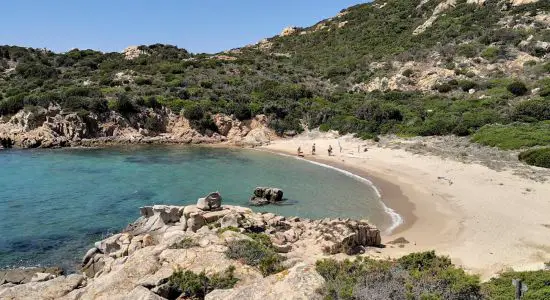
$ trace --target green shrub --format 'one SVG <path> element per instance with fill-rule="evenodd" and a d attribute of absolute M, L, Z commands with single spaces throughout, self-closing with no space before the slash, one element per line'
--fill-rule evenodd
<path fill-rule="evenodd" d="M 507 90 L 513 94 L 517 96 L 522 96 L 526 94 L 527 94 L 528 90 L 525 84 L 526 83 L 524 83 L 520 81 L 515 81 L 507 85 Z"/>
<path fill-rule="evenodd" d="M 195 105 L 197 104 L 186 107 L 183 113 L 184 117 L 186 118 L 190 121 L 197 121 L 203 119 L 205 115 L 205 113 L 203 109 L 200 105 Z"/>
<path fill-rule="evenodd" d="M 114 100 L 109 101 L 108 105 L 109 109 L 116 111 L 122 114 L 127 114 L 132 113 L 136 111 L 134 104 L 126 94 L 121 94 Z"/>
<path fill-rule="evenodd" d="M 403 76 L 407 77 L 411 77 L 414 73 L 415 72 L 411 69 L 407 69 L 403 71 L 402 74 Z"/>
<path fill-rule="evenodd" d="M 198 247 L 199 245 L 194 239 L 189 237 L 185 237 L 180 241 L 173 244 L 168 248 L 173 249 L 187 249 L 195 247 Z"/>
<path fill-rule="evenodd" d="M 470 44 L 461 44 L 457 49 L 457 54 L 470 58 L 475 57 L 478 53 L 478 46 L 473 44 L 472 44 L 468 43 Z"/>
<path fill-rule="evenodd" d="M 140 77 L 136 78 L 134 82 L 138 85 L 151 85 L 153 83 L 152 79 L 148 78 L 147 78 Z"/>
<path fill-rule="evenodd" d="M 482 292 L 486 299 L 497 300 L 503 300 L 514 299 L 515 295 L 515 288 L 512 284 L 512 280 L 517 279 L 521 279 L 528 287 L 528 288 L 521 300 L 529 300 L 550 299 L 550 271 L 546 270 L 541 270 L 539 271 L 515 272 L 512 271 L 503 273 L 487 282 L 482 285 Z"/>
<path fill-rule="evenodd" d="M 530 165 L 547 168 L 550 168 L 550 148 L 542 148 L 538 149 L 534 149 L 525 151 L 520 153 L 518 157 L 520 161 L 521 160 Z"/>
<path fill-rule="evenodd" d="M 203 272 L 197 274 L 188 270 L 177 270 L 169 277 L 169 284 L 180 291 L 180 297 L 182 296 L 187 299 L 204 299 L 205 295 L 216 289 L 229 289 L 234 287 L 238 280 L 234 275 L 235 267 L 230 265 L 223 273 L 217 273 L 209 277 Z"/>
<path fill-rule="evenodd" d="M 521 102 L 514 107 L 513 114 L 514 119 L 518 121 L 523 121 L 528 122 L 539 121 L 550 120 L 550 99 L 539 98 Z"/>
<path fill-rule="evenodd" d="M 325 123 L 326 124 L 322 124 L 319 126 L 319 130 L 322 132 L 328 132 L 330 129 L 330 125 Z"/>
<path fill-rule="evenodd" d="M 274 251 L 271 246 L 271 242 L 267 243 L 264 238 L 256 236 L 253 240 L 243 240 L 233 241 L 228 244 L 228 249 L 225 253 L 228 258 L 241 260 L 248 265 L 257 267 L 264 276 L 267 276 L 282 271 L 283 269 L 282 265 L 283 257 Z"/>
<path fill-rule="evenodd" d="M 499 55 L 499 49 L 491 46 L 492 47 L 487 47 L 481 54 L 482 57 L 488 60 L 493 61 L 497 59 Z"/>
<path fill-rule="evenodd" d="M 479 278 L 468 274 L 453 265 L 447 257 L 439 257 L 433 252 L 414 253 L 397 260 L 383 261 L 366 258 L 358 257 L 353 262 L 348 260 L 340 261 L 329 259 L 317 261 L 316 266 L 317 272 L 326 280 L 326 284 L 322 291 L 326 299 L 457 299 L 481 299 Z"/>
<path fill-rule="evenodd" d="M 474 81 L 468 80 L 460 80 L 458 83 L 458 85 L 463 91 L 467 92 L 471 89 L 475 89 L 479 86 Z"/>
<path fill-rule="evenodd" d="M 524 147 L 543 146 L 550 144 L 550 122 L 545 121 L 543 122 L 527 124 L 521 123 L 517 123 L 506 125 L 487 125 L 482 127 L 473 135 L 472 140 L 478 143 L 489 146 L 498 147 L 505 150 L 515 149 L 519 149 Z"/>
<path fill-rule="evenodd" d="M 434 86 L 433 89 L 434 89 L 441 93 L 447 93 L 453 90 L 453 86 L 451 84 L 447 83 L 442 83 Z"/>

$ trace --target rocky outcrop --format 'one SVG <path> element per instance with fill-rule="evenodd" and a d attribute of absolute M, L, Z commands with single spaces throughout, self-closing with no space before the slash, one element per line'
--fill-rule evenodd
<path fill-rule="evenodd" d="M 255 213 L 248 208 L 226 205 L 215 208 L 200 209 L 197 205 L 181 206 L 155 205 L 140 208 L 141 217 L 121 232 L 96 243 L 94 247 L 87 252 L 82 261 L 82 275 L 59 276 L 52 279 L 47 276 L 37 275 L 37 280 L 45 281 L 16 284 L 9 283 L 0 285 L 0 299 L 163 299 L 166 283 L 176 268 L 192 271 L 198 273 L 204 271 L 208 275 L 221 272 L 229 266 L 235 266 L 235 275 L 239 280 L 238 284 L 231 290 L 217 290 L 207 295 L 207 299 L 315 299 L 321 296 L 316 292 L 325 282 L 315 270 L 314 264 L 317 259 L 336 253 L 351 254 L 361 252 L 367 247 L 381 245 L 379 229 L 363 221 L 336 219 L 312 220 L 279 216 L 271 213 Z M 230 242 L 252 239 L 244 233 L 265 233 L 271 239 L 274 249 L 286 258 L 284 265 L 288 270 L 263 278 L 259 270 L 244 264 L 240 261 L 227 258 L 224 254 Z"/>
<path fill-rule="evenodd" d="M 27 283 L 32 281 L 34 282 L 50 280 L 63 274 L 63 269 L 56 267 L 51 267 L 49 268 L 32 268 L 20 269 L 4 270 L 0 270 L 0 285 L 5 284 L 20 284 Z"/>
<path fill-rule="evenodd" d="M 130 46 L 126 48 L 125 48 L 123 52 L 125 59 L 132 60 L 137 58 L 141 55 L 147 55 L 146 51 L 140 50 L 138 46 Z"/>
<path fill-rule="evenodd" d="M 244 299 L 256 300 L 275 299 L 324 299 L 318 292 L 323 286 L 325 282 L 322 276 L 317 273 L 312 266 L 305 264 L 299 264 L 288 270 L 265 278 L 262 278 L 248 285 L 226 290 L 215 290 L 206 296 L 205 300 L 226 300 L 233 299 L 237 300 Z"/>
<path fill-rule="evenodd" d="M 277 188 L 256 187 L 254 191 L 252 196 L 249 202 L 252 205 L 257 206 L 261 206 L 269 204 L 277 203 L 283 201 L 283 191 Z"/>
<path fill-rule="evenodd" d="M 284 28 L 280 34 L 281 37 L 289 36 L 296 33 L 298 28 L 290 26 L 285 28 Z"/>
<path fill-rule="evenodd" d="M 142 109 L 135 113 L 125 116 L 113 111 L 107 112 L 99 115 L 92 113 L 82 115 L 61 110 L 59 106 L 51 105 L 48 109 L 38 107 L 22 110 L 10 118 L 8 122 L 0 123 L 0 144 L 4 148 L 16 147 L 21 148 L 43 148 L 77 146 L 99 146 L 109 144 L 163 144 L 182 143 L 186 144 L 217 143 L 227 142 L 243 146 L 257 146 L 269 143 L 275 136 L 272 130 L 268 129 L 268 119 L 262 115 L 256 116 L 252 120 L 240 121 L 235 118 L 219 114 L 212 117 L 220 129 L 220 133 L 210 132 L 202 134 L 195 130 L 183 116 L 177 115 L 166 109 Z"/>

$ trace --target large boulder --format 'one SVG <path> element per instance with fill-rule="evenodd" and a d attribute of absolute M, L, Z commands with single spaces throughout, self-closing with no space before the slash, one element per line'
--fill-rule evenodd
<path fill-rule="evenodd" d="M 221 194 L 218 192 L 213 192 L 203 198 L 199 198 L 197 202 L 197 208 L 201 209 L 202 210 L 211 210 L 218 209 L 221 207 L 222 199 Z"/>
<path fill-rule="evenodd" d="M 277 188 L 257 187 L 254 191 L 253 195 L 250 200 L 250 204 L 256 206 L 260 206 L 269 204 L 276 203 L 283 201 L 283 191 Z"/>

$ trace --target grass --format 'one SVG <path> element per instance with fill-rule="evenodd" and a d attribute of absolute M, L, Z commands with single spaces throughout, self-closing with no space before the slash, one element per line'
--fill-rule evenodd
<path fill-rule="evenodd" d="M 532 123 L 515 123 L 507 125 L 487 125 L 483 127 L 474 134 L 472 138 L 473 141 L 484 145 L 496 147 L 506 150 L 518 149 L 526 147 L 541 146 L 545 146 L 550 145 L 550 121 L 542 121 L 544 122 Z"/>

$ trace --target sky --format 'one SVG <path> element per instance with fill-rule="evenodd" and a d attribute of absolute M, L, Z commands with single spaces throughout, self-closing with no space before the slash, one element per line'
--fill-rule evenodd
<path fill-rule="evenodd" d="M 213 0 L 97 0 L 89 1 L 67 0 L 19 0 L 15 1 L 5 1 L 1 4 L 3 13 L 0 19 L 0 45 L 13 45 L 37 48 L 45 48 L 58 52 L 64 52 L 73 48 L 106 51 L 121 51 L 128 46 L 159 43 L 176 45 L 195 53 L 213 53 L 254 43 L 264 38 L 279 34 L 284 27 L 291 26 L 303 27 L 312 25 L 323 19 L 335 16 L 339 11 L 350 6 L 369 1 L 347 0 L 235 0 L 231 1 Z"/>

